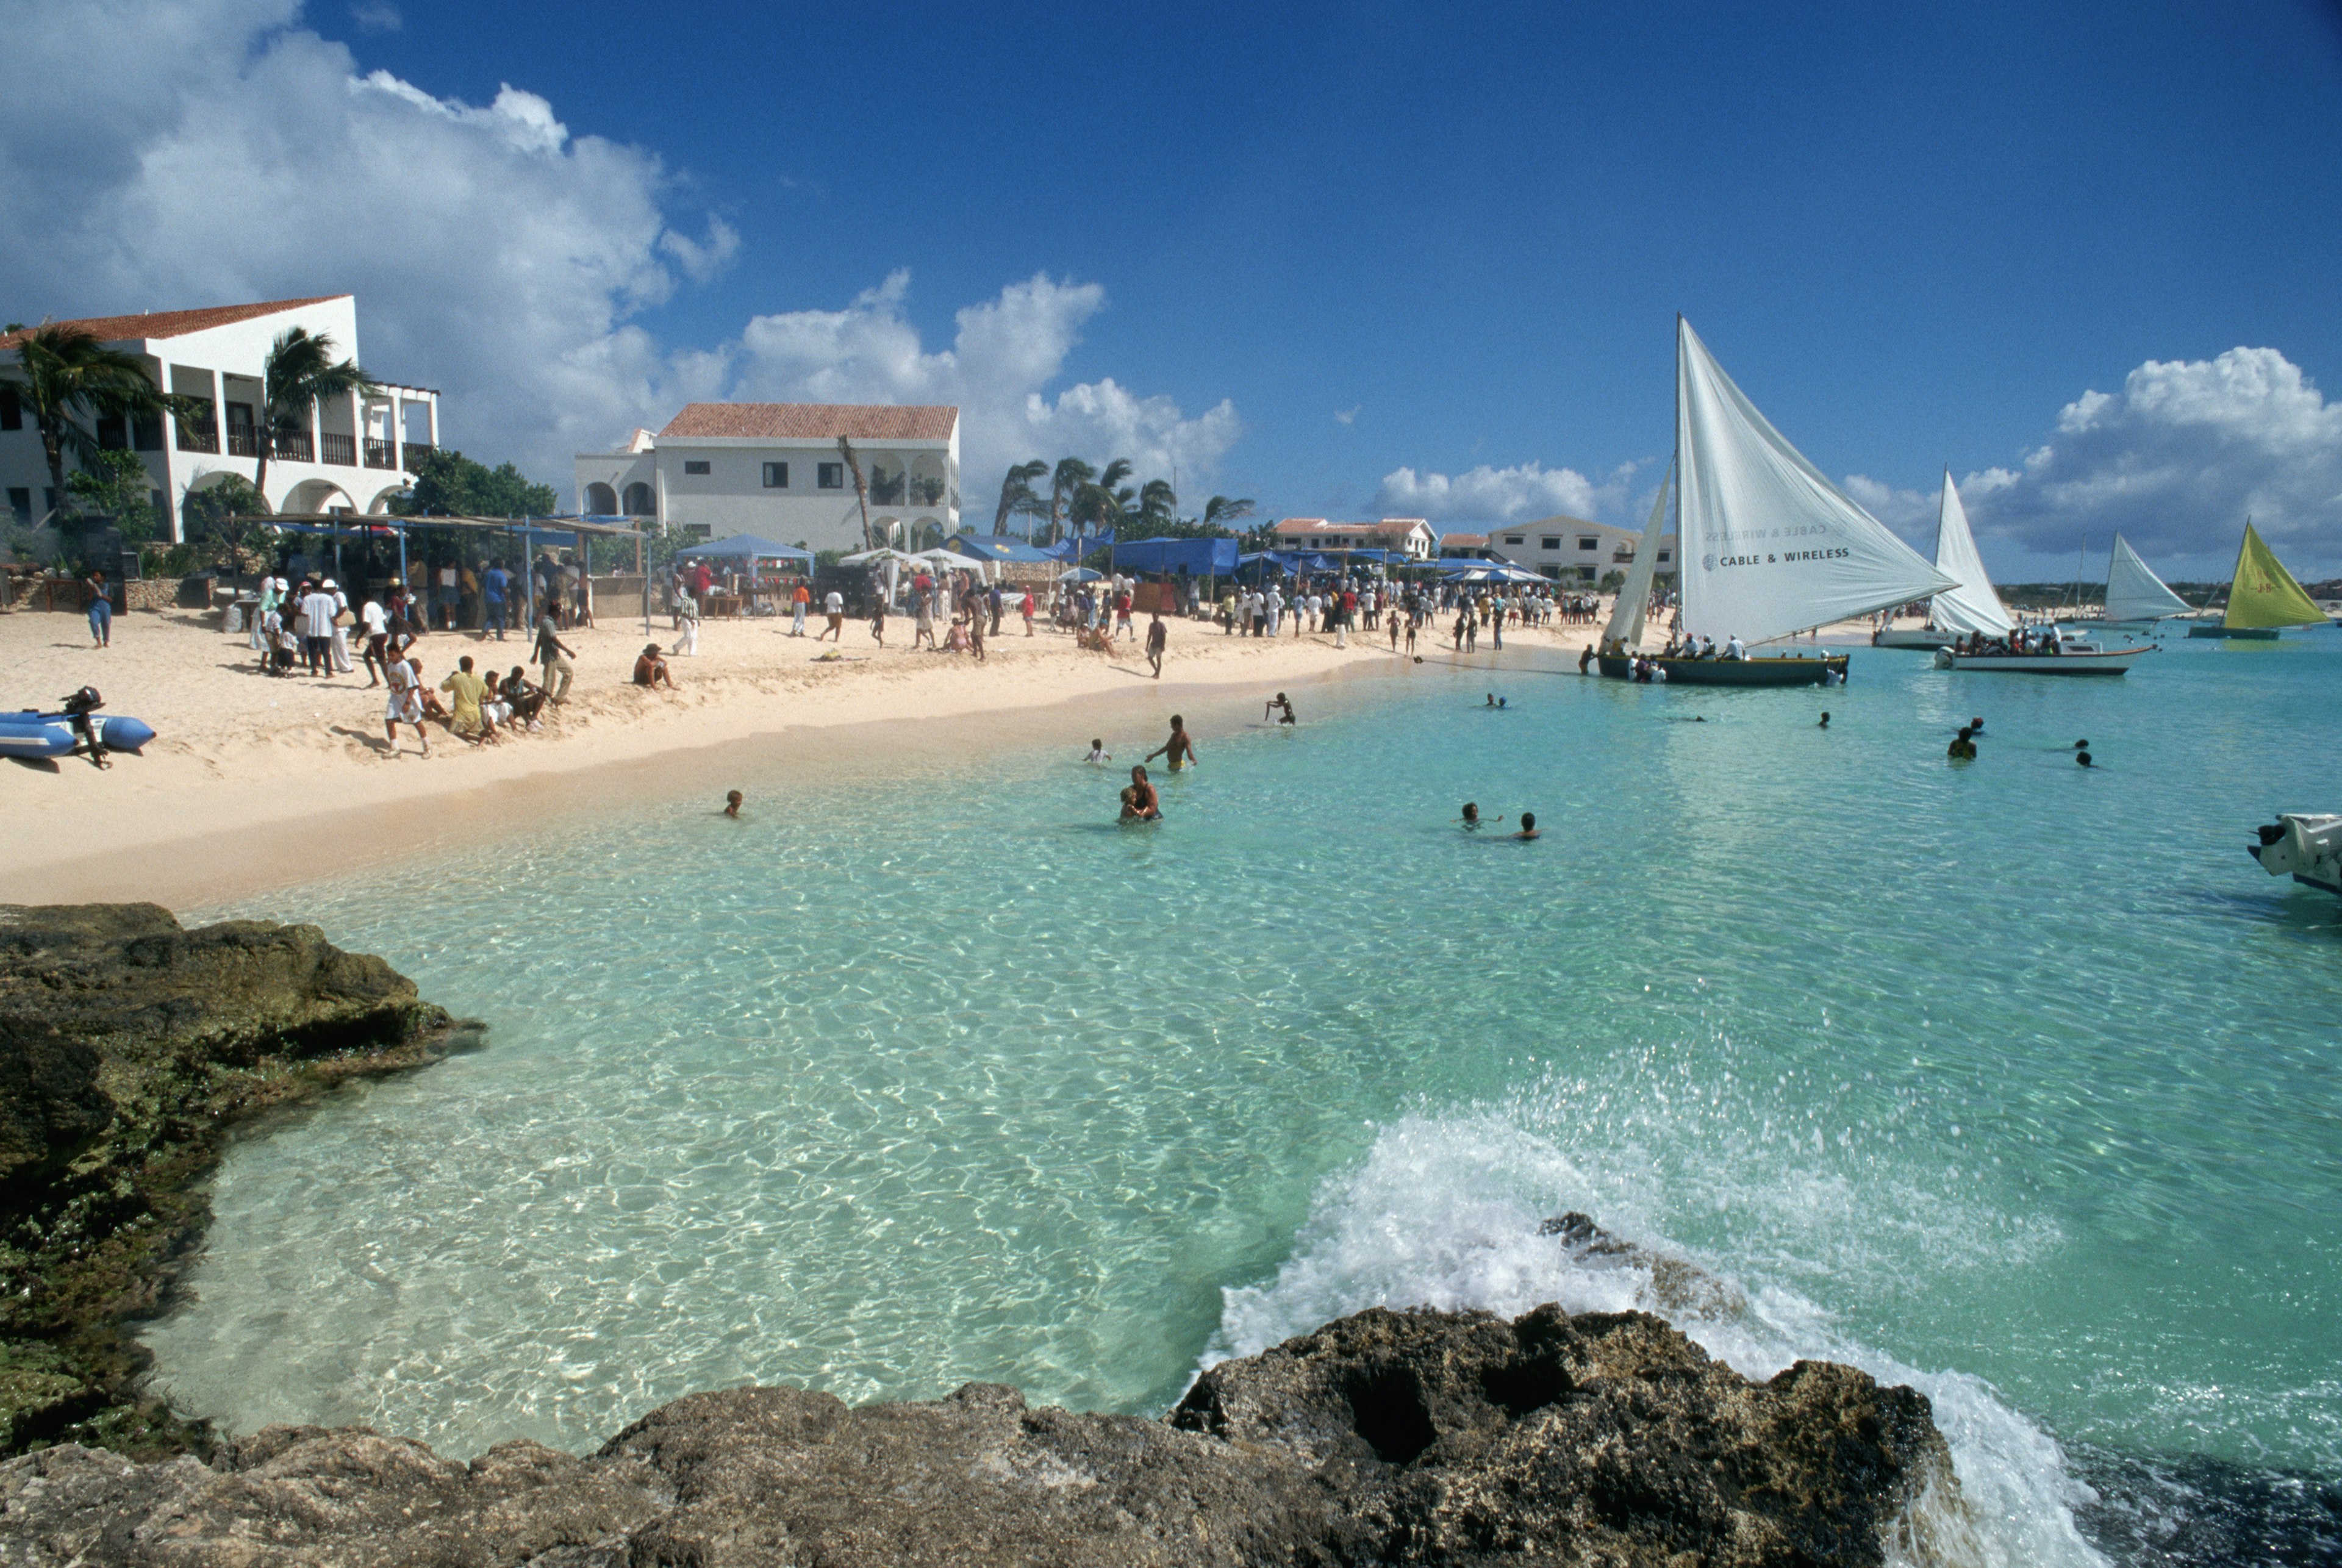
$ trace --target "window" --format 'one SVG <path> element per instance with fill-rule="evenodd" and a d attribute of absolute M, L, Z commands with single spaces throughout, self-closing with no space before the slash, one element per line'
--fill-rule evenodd
<path fill-rule="evenodd" d="M 0 431 L 15 431 L 22 429 L 22 406 L 20 394 L 15 387 L 0 387 Z"/>
<path fill-rule="evenodd" d="M 8 487 L 6 494 L 9 509 L 14 517 L 20 523 L 28 522 L 31 515 L 31 498 L 29 487 Z"/>
<path fill-rule="evenodd" d="M 822 463 L 817 465 L 816 480 L 818 489 L 843 489 L 845 465 L 841 463 Z"/>
<path fill-rule="evenodd" d="M 696 541 L 707 541 L 712 535 L 712 524 L 684 524 L 681 531 L 684 535 Z"/>
<path fill-rule="evenodd" d="M 127 450 L 129 446 L 129 434 L 127 422 L 121 414 L 99 414 L 95 423 L 98 444 L 101 450 Z"/>
<path fill-rule="evenodd" d="M 712 471 L 711 462 L 707 460 L 687 460 L 683 464 L 685 475 L 709 475 Z"/>
<path fill-rule="evenodd" d="M 1541 536 L 1540 546 L 1545 551 L 1558 551 L 1561 547 L 1561 540 L 1559 536 Z"/>
<path fill-rule="evenodd" d="M 1524 537 L 1520 535 L 1506 535 L 1503 542 L 1507 545 L 1517 546 L 1524 543 Z"/>
<path fill-rule="evenodd" d="M 1577 548 L 1582 552 L 1596 551 L 1599 547 L 1599 536 L 1578 536 Z"/>
<path fill-rule="evenodd" d="M 766 488 L 786 489 L 788 484 L 788 464 L 785 462 L 766 462 L 762 464 L 763 475 L 763 486 Z"/>
<path fill-rule="evenodd" d="M 1672 551 L 1662 548 L 1656 555 L 1656 563 L 1662 564 L 1666 564 L 1670 559 Z"/>
<path fill-rule="evenodd" d="M 156 414 L 135 415 L 131 424 L 132 446 L 136 451 L 161 451 L 164 445 L 162 415 Z"/>

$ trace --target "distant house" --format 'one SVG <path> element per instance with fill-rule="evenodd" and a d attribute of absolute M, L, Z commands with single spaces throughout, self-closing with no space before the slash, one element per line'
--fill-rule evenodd
<path fill-rule="evenodd" d="M 1438 540 L 1424 519 L 1389 518 L 1373 522 L 1345 523 L 1318 518 L 1290 518 L 1274 524 L 1272 534 L 1278 549 L 1327 551 L 1381 549 L 1400 553 L 1413 559 L 1431 559 L 1438 553 Z"/>
<path fill-rule="evenodd" d="M 1612 571 L 1625 572 L 1633 563 L 1642 532 L 1564 515 L 1556 515 L 1524 524 L 1505 525 L 1486 535 L 1447 535 L 1443 538 L 1443 555 L 1451 542 L 1470 539 L 1478 545 L 1475 553 L 1535 570 L 1556 581 L 1595 584 Z M 1660 540 L 1656 572 L 1663 576 L 1674 572 L 1675 535 L 1667 533 Z"/>
<path fill-rule="evenodd" d="M 195 412 L 179 419 L 100 417 L 94 430 L 100 447 L 135 452 L 147 467 L 159 515 L 168 519 L 171 539 L 183 540 L 185 498 L 233 475 L 254 481 L 262 441 L 269 438 L 262 378 L 268 352 L 277 336 L 295 325 L 332 338 L 335 353 L 380 375 L 360 354 L 355 296 L 338 295 L 76 320 L 110 346 L 138 357 L 156 387 L 195 399 Z M 308 408 L 292 431 L 273 435 L 265 500 L 278 513 L 383 513 L 393 495 L 410 487 L 417 462 L 439 444 L 436 391 L 381 381 L 377 396 L 353 394 Z M 15 522 L 28 524 L 57 508 L 42 446 L 29 411 L 12 390 L 0 388 L 0 483 Z M 16 364 L 14 335 L 0 337 L 0 366 Z"/>
<path fill-rule="evenodd" d="M 954 406 L 700 403 L 686 405 L 657 433 L 639 429 L 616 451 L 575 455 L 578 505 L 586 514 L 647 517 L 695 542 L 751 533 L 816 550 L 857 550 L 864 546 L 862 512 L 838 439 L 851 444 L 868 488 L 868 519 L 876 540 L 906 548 L 931 548 L 956 531 L 960 515 L 958 409 Z"/>

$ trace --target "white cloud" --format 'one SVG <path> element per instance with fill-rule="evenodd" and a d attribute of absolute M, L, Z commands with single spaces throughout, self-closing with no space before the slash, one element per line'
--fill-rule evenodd
<path fill-rule="evenodd" d="M 724 355 L 732 395 L 755 400 L 956 404 L 961 407 L 964 487 L 970 511 L 1009 464 L 1032 457 L 1130 458 L 1143 478 L 1178 473 L 1183 484 L 1209 474 L 1242 432 L 1234 406 L 1226 400 L 1191 419 L 1168 397 L 1138 395 L 1111 378 L 1073 385 L 1051 399 L 1045 389 L 1058 379 L 1085 325 L 1106 303 L 1099 285 L 1060 282 L 1042 274 L 1006 287 L 993 300 L 958 311 L 953 346 L 929 352 L 904 312 L 910 275 L 900 270 L 841 310 L 796 312 L 756 317 Z"/>
<path fill-rule="evenodd" d="M 1354 425 L 1362 410 L 1363 404 L 1356 404 L 1347 409 L 1335 412 L 1333 416 L 1337 423 L 1346 426 Z"/>
<path fill-rule="evenodd" d="M 361 0 L 349 7 L 349 15 L 363 32 L 395 32 L 403 29 L 403 16 L 398 7 L 385 0 Z"/>
<path fill-rule="evenodd" d="M 1400 467 L 1383 477 L 1373 504 L 1382 514 L 1420 516 L 1435 523 L 1511 522 L 1562 513 L 1589 519 L 1623 503 L 1635 464 L 1623 464 L 1600 484 L 1571 467 L 1548 469 L 1535 462 L 1502 468 L 1483 464 L 1456 476 Z"/>
<path fill-rule="evenodd" d="M 1857 473 L 1847 476 L 1842 484 L 1845 493 L 1876 518 L 1910 537 L 1924 526 L 1930 531 L 1937 516 L 1939 496 L 1894 486 Z"/>
<path fill-rule="evenodd" d="M 567 492 L 573 454 L 665 419 L 685 400 L 731 395 L 961 403 L 968 488 L 996 483 L 999 464 L 1027 455 L 1131 456 L 1144 473 L 1206 474 L 1240 434 L 1228 403 L 1187 418 L 1175 404 L 1100 378 L 1050 394 L 1104 290 L 1039 275 L 959 313 L 953 345 L 929 354 L 901 310 L 908 276 L 898 274 L 841 310 L 756 316 L 736 340 L 714 345 L 662 345 L 636 315 L 737 262 L 739 234 L 718 215 L 680 212 L 679 185 L 651 152 L 571 132 L 545 97 L 511 85 L 478 107 L 359 65 L 347 48 L 303 25 L 299 0 L 0 0 L 0 34 L 10 40 L 10 91 L 0 95 L 0 270 L 8 317 L 91 315 L 346 292 L 358 296 L 362 360 L 378 376 L 441 387 L 445 439 L 491 461 L 509 457 Z M 362 25 L 385 25 L 394 7 L 361 0 L 350 15 Z"/>
<path fill-rule="evenodd" d="M 2130 373 L 2120 394 L 2088 391 L 2063 409 L 2047 441 L 2026 454 L 2019 467 L 1988 467 L 1961 480 L 1962 497 L 1981 534 L 2037 554 L 2069 554 L 2087 534 L 2101 544 L 2117 529 L 2150 559 L 2225 568 L 2245 515 L 2297 569 L 2322 574 L 2342 564 L 2342 404 L 2329 404 L 2302 371 L 2274 348 L 2237 347 L 2208 361 L 2147 361 Z"/>

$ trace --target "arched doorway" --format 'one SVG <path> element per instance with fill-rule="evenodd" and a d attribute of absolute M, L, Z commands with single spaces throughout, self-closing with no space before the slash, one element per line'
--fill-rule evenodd
<path fill-rule="evenodd" d="M 590 515 L 605 516 L 618 514 L 618 498 L 612 485 L 596 482 L 586 486 L 584 500 L 584 511 Z"/>
<path fill-rule="evenodd" d="M 652 486 L 646 483 L 637 482 L 627 485 L 624 494 L 624 513 L 632 516 L 652 516 L 656 514 L 656 502 Z"/>
<path fill-rule="evenodd" d="M 295 485 L 275 509 L 281 513 L 298 514 L 315 514 L 338 510 L 355 513 L 358 511 L 357 504 L 341 486 L 329 480 L 310 479 Z"/>

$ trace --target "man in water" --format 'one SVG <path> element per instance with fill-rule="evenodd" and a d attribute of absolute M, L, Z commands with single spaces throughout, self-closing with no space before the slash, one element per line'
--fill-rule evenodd
<path fill-rule="evenodd" d="M 2076 753 L 2077 763 L 2080 767 L 2088 768 L 2094 766 L 2091 754 L 2086 750 L 2080 750 Z"/>
<path fill-rule="evenodd" d="M 1536 824 L 1536 817 L 1534 813 L 1525 811 L 1519 818 L 1520 829 L 1518 833 L 1512 836 L 1520 841 L 1532 841 L 1536 839 L 1539 835 Z"/>
<path fill-rule="evenodd" d="M 1293 725 L 1297 724 L 1297 715 L 1286 694 L 1279 692 L 1275 698 L 1265 705 L 1264 719 L 1281 714 L 1278 722 L 1281 725 Z"/>
<path fill-rule="evenodd" d="M 1821 714 L 1818 727 L 1826 729 L 1830 725 L 1830 713 L 1825 710 Z"/>
<path fill-rule="evenodd" d="M 1131 771 L 1131 785 L 1126 792 L 1125 808 L 1127 814 L 1138 820 L 1158 820 L 1161 815 L 1158 795 L 1143 765 L 1135 765 Z"/>
<path fill-rule="evenodd" d="M 1175 714 L 1170 719 L 1171 734 L 1166 744 L 1148 754 L 1145 760 L 1151 761 L 1157 756 L 1166 756 L 1168 768 L 1173 772 L 1182 771 L 1185 767 L 1199 761 L 1199 757 L 1184 726 L 1183 716 Z"/>
<path fill-rule="evenodd" d="M 1167 641 L 1167 628 L 1161 616 L 1160 611 L 1153 613 L 1146 641 L 1146 652 L 1153 670 L 1153 678 L 1160 680 L 1163 659 Z"/>
<path fill-rule="evenodd" d="M 1974 760 L 1978 754 L 1972 738 L 1974 732 L 1970 727 L 1963 726 L 1947 749 L 1947 757 L 1955 760 Z"/>
<path fill-rule="evenodd" d="M 726 804 L 722 814 L 728 818 L 739 820 L 744 801 L 744 794 L 736 789 L 727 793 Z"/>

